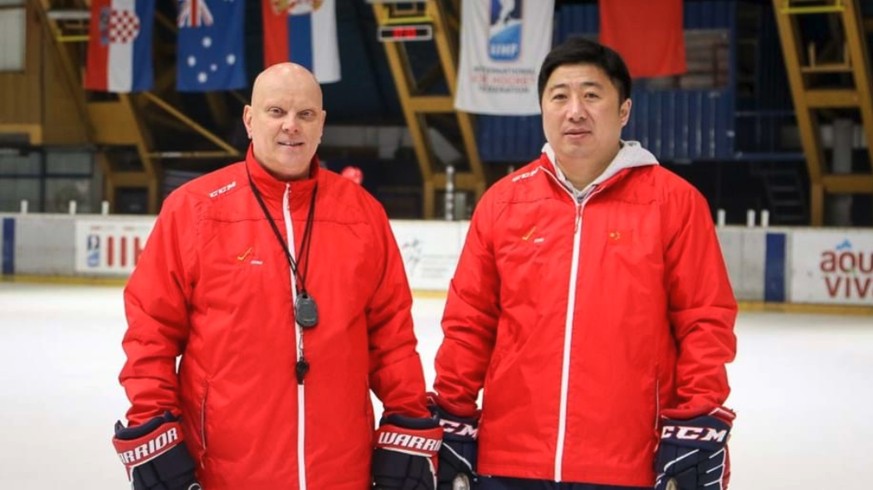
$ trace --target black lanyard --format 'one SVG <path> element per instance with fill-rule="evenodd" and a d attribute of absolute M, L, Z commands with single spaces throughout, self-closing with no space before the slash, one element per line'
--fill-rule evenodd
<path fill-rule="evenodd" d="M 301 243 L 300 255 L 304 256 L 304 269 L 302 275 L 299 270 L 299 265 L 292 256 L 277 226 L 271 216 L 264 202 L 260 192 L 254 183 L 246 164 L 247 175 L 253 193 L 278 242 L 282 249 L 297 280 L 297 298 L 294 304 L 296 321 L 302 328 L 308 328 L 316 326 L 318 322 L 317 306 L 314 300 L 306 290 L 305 279 L 308 270 L 310 245 L 314 220 L 314 215 L 318 183 L 316 182 L 313 189 L 303 236 Z"/>

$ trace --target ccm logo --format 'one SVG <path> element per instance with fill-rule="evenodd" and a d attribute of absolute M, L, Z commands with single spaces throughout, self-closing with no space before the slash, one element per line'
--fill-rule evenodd
<path fill-rule="evenodd" d="M 474 439 L 477 437 L 478 430 L 471 424 L 463 423 L 444 419 L 439 422 L 443 428 L 445 433 L 454 434 L 460 436 L 468 436 Z"/>
<path fill-rule="evenodd" d="M 724 442 L 727 436 L 728 430 L 726 429 L 719 430 L 712 428 L 707 428 L 688 426 L 679 426 L 665 425 L 662 430 L 661 438 L 664 439 L 694 440 L 706 442 L 711 441 Z"/>
<path fill-rule="evenodd" d="M 236 183 L 234 180 L 233 182 L 218 189 L 209 193 L 209 198 L 214 198 L 218 196 L 227 192 L 236 187 Z"/>
<path fill-rule="evenodd" d="M 132 465 L 144 462 L 150 458 L 159 455 L 165 449 L 170 449 L 179 438 L 177 429 L 173 427 L 142 444 L 130 450 L 119 452 L 118 455 L 123 463 L 127 465 Z"/>

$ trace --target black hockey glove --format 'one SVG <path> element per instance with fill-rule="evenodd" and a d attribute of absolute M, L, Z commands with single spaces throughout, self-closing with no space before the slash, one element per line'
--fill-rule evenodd
<path fill-rule="evenodd" d="M 443 431 L 435 418 L 414 418 L 397 415 L 391 415 L 382 419 L 379 428 L 376 432 L 372 466 L 374 488 L 378 490 L 435 490 L 438 459 L 437 455 L 441 444 Z"/>
<path fill-rule="evenodd" d="M 443 443 L 439 453 L 438 490 L 470 490 L 477 481 L 476 471 L 478 419 L 474 417 L 467 418 L 454 416 L 434 404 L 431 408 L 437 415 L 444 430 Z"/>
<path fill-rule="evenodd" d="M 156 417 L 142 425 L 126 428 L 120 421 L 116 423 L 113 443 L 120 459 L 126 468 L 133 490 L 202 490 L 195 476 L 195 464 L 186 447 L 179 422 L 169 411 L 162 416 Z"/>
<path fill-rule="evenodd" d="M 727 443 L 735 414 L 727 409 L 719 408 L 709 414 L 686 420 L 662 419 L 661 438 L 656 460 L 656 479 L 655 490 L 727 490 L 730 474 L 730 468 Z"/>

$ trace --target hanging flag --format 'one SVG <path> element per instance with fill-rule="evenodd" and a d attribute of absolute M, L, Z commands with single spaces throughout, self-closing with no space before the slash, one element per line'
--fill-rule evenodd
<path fill-rule="evenodd" d="M 463 0 L 461 12 L 460 57 L 455 108 L 472 113 L 499 115 L 532 115 L 540 113 L 537 89 L 537 77 L 540 65 L 551 46 L 554 9 L 554 0 Z"/>
<path fill-rule="evenodd" d="M 600 16 L 600 42 L 616 50 L 626 62 L 632 77 L 658 77 L 686 73 L 686 63 L 683 24 L 683 0 L 601 0 L 599 4 Z"/>
<path fill-rule="evenodd" d="M 247 86 L 244 52 L 243 32 L 244 28 L 244 0 L 179 0 L 179 8 L 177 20 L 178 27 L 177 72 L 177 90 L 195 92 L 236 89 Z"/>
<path fill-rule="evenodd" d="M 153 85 L 152 46 L 152 34 L 155 5 L 154 0 L 92 0 L 87 61 L 84 85 L 86 89 L 106 92 L 125 93 L 150 90 Z"/>
<path fill-rule="evenodd" d="M 291 61 L 310 69 L 321 84 L 340 81 L 340 63 L 337 34 L 335 0 L 262 0 L 262 8 L 264 39 L 264 63 L 265 67 L 282 62 Z"/>

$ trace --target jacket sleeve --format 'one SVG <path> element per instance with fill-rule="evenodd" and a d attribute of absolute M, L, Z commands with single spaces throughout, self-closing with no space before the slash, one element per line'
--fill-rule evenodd
<path fill-rule="evenodd" d="M 444 338 L 436 356 L 436 375 L 434 388 L 437 393 L 440 406 L 454 415 L 463 417 L 476 416 L 478 395 L 483 386 L 486 373 L 494 347 L 499 316 L 499 294 L 501 286 L 496 261 L 492 230 L 494 215 L 492 202 L 487 193 L 476 207 L 459 261 L 449 289 L 442 324 Z"/>
<path fill-rule="evenodd" d="M 667 238 L 665 254 L 670 321 L 678 352 L 675 374 L 677 404 L 662 412 L 665 417 L 684 419 L 707 413 L 725 402 L 730 392 L 725 365 L 734 359 L 736 352 L 734 325 L 737 314 L 737 307 L 708 206 L 703 197 L 694 188 L 673 194 L 665 211 L 665 222 L 670 224 L 671 230 L 665 230 Z"/>
<path fill-rule="evenodd" d="M 371 388 L 383 404 L 383 415 L 399 414 L 412 417 L 428 417 L 424 377 L 420 356 L 416 350 L 417 343 L 414 332 L 411 312 L 412 298 L 401 255 L 384 211 L 380 207 L 374 217 L 377 248 L 374 263 L 380 268 L 381 276 L 367 307 L 366 314 L 367 319 L 370 366 L 369 380 Z"/>
<path fill-rule="evenodd" d="M 192 272 L 196 267 L 196 258 L 193 248 L 196 220 L 192 207 L 182 207 L 179 196 L 171 195 L 165 203 L 124 291 L 124 303 L 128 327 L 121 343 L 127 358 L 119 378 L 132 405 L 126 415 L 131 424 L 140 424 L 168 410 L 180 415 L 176 358 L 182 354 L 188 335 L 188 302 L 192 289 Z"/>

